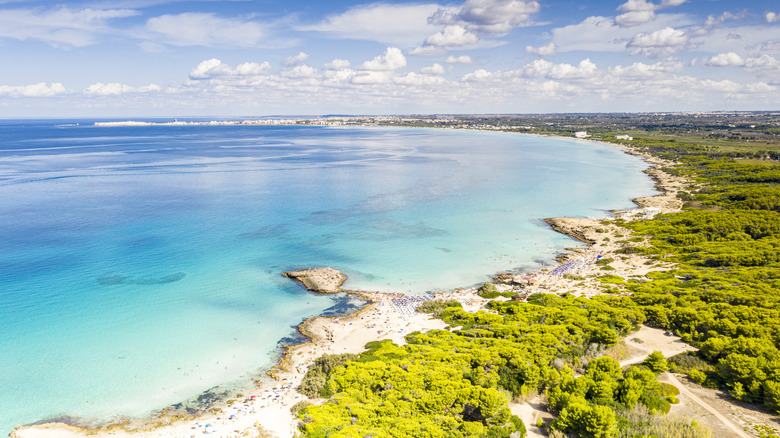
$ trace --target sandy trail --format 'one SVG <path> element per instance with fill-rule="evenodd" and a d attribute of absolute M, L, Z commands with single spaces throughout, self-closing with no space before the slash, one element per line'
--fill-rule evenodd
<path fill-rule="evenodd" d="M 745 432 L 743 429 L 734 423 L 711 405 L 694 394 L 681 382 L 677 378 L 674 374 L 666 372 L 662 374 L 663 380 L 677 387 L 680 391 L 680 395 L 697 404 L 711 414 L 727 428 L 735 436 L 746 438 L 754 438 L 754 436 Z"/>

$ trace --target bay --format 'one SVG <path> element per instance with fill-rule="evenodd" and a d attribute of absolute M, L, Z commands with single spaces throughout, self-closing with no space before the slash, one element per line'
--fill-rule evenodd
<path fill-rule="evenodd" d="M 282 344 L 295 336 L 294 326 L 312 315 L 353 310 L 360 302 L 340 296 L 314 296 L 280 275 L 286 270 L 318 266 L 338 268 L 349 276 L 346 288 L 415 294 L 471 286 L 502 270 L 534 270 L 577 242 L 550 230 L 541 218 L 558 216 L 605 217 L 607 209 L 630 208 L 630 198 L 655 194 L 643 161 L 608 145 L 564 139 L 491 132 L 395 128 L 275 126 L 180 126 L 96 127 L 90 121 L 0 120 L 0 357 L 0 431 L 9 431 L 16 425 L 61 416 L 103 420 L 119 415 L 137 416 L 192 397 L 214 387 L 239 388 L 275 364 Z"/>

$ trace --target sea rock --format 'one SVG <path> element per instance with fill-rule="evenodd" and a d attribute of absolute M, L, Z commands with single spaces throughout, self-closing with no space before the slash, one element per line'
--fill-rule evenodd
<path fill-rule="evenodd" d="M 282 275 L 286 277 L 291 278 L 301 283 L 310 291 L 320 293 L 336 293 L 340 291 L 340 287 L 348 277 L 339 271 L 331 268 L 312 268 L 308 269 L 284 272 Z"/>
<path fill-rule="evenodd" d="M 552 229 L 556 231 L 591 245 L 597 242 L 586 234 L 582 223 L 588 220 L 571 218 L 545 218 L 544 220 Z"/>

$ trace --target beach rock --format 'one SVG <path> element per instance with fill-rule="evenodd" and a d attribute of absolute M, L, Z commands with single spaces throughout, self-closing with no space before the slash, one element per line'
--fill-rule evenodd
<path fill-rule="evenodd" d="M 336 293 L 340 291 L 340 287 L 348 277 L 339 271 L 331 268 L 313 268 L 308 269 L 284 272 L 282 275 L 286 277 L 291 278 L 301 283 L 310 291 L 320 293 Z"/>
<path fill-rule="evenodd" d="M 544 221 L 554 230 L 560 233 L 567 235 L 590 245 L 591 245 L 597 242 L 585 234 L 585 233 L 580 220 L 569 218 L 545 218 Z"/>

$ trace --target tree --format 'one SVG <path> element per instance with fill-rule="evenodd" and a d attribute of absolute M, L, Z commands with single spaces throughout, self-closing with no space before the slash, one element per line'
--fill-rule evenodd
<path fill-rule="evenodd" d="M 668 370 L 669 366 L 662 352 L 658 351 L 654 351 L 649 355 L 643 363 L 655 373 L 660 373 Z"/>

